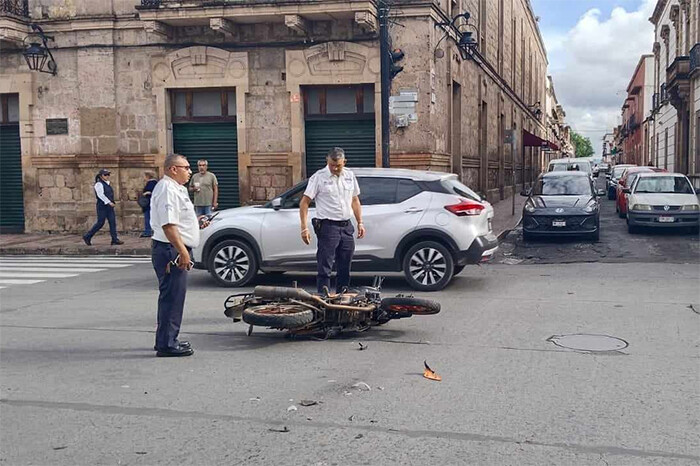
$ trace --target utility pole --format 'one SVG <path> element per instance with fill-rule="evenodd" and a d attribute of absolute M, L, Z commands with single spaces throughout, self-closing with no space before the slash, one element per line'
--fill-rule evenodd
<path fill-rule="evenodd" d="M 390 129 L 389 106 L 389 98 L 391 87 L 391 73 L 390 69 L 391 65 L 389 28 L 388 19 L 389 7 L 385 0 L 379 0 L 379 29 L 380 51 L 380 66 L 381 70 L 380 74 L 381 88 L 381 139 L 382 161 L 382 167 L 386 168 L 390 168 Z"/>

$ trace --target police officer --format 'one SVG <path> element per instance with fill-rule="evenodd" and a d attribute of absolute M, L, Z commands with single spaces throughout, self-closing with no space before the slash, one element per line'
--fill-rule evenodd
<path fill-rule="evenodd" d="M 91 246 L 91 239 L 104 225 L 106 219 L 108 223 L 112 240 L 110 245 L 120 245 L 125 244 L 118 237 L 117 233 L 115 213 L 115 202 L 114 191 L 111 185 L 110 180 L 111 172 L 106 169 L 101 169 L 95 177 L 94 191 L 96 196 L 97 221 L 93 226 L 83 237 L 85 244 Z"/>
<path fill-rule="evenodd" d="M 353 213 L 358 225 L 358 239 L 365 237 L 365 230 L 362 218 L 362 208 L 358 197 L 360 193 L 359 186 L 352 171 L 344 169 L 346 161 L 344 150 L 336 146 L 327 153 L 327 166 L 317 172 L 310 178 L 300 204 L 301 238 L 306 245 L 310 244 L 311 237 L 307 221 L 309 204 L 315 201 L 318 226 L 314 228 L 318 237 L 317 262 L 317 289 L 319 293 L 330 290 L 330 275 L 335 262 L 337 273 L 336 293 L 350 284 L 350 268 L 355 246 L 353 235 L 354 229 L 351 219 Z"/>
<path fill-rule="evenodd" d="M 153 230 L 152 255 L 152 263 L 159 282 L 158 315 L 155 348 L 158 357 L 172 357 L 191 356 L 194 352 L 189 342 L 177 340 L 183 313 L 187 283 L 187 272 L 194 266 L 190 259 L 192 248 L 198 246 L 200 239 L 200 228 L 205 228 L 209 223 L 203 218 L 198 220 L 188 194 L 186 185 L 191 175 L 191 168 L 185 156 L 175 154 L 167 157 L 164 166 L 165 175 L 157 184 L 151 196 L 151 226 Z"/>

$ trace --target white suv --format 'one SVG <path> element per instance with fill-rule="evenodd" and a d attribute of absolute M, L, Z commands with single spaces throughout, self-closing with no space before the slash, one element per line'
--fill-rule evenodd
<path fill-rule="evenodd" d="M 498 243 L 491 226 L 494 211 L 491 205 L 459 181 L 455 174 L 397 169 L 367 168 L 352 168 L 360 185 L 363 220 L 368 234 L 357 241 L 352 270 L 376 272 L 389 271 L 403 271 L 410 286 L 417 290 L 430 291 L 443 289 L 466 265 L 487 261 L 497 250 Z M 220 286 L 244 286 L 256 277 L 258 270 L 270 273 L 289 271 L 316 271 L 316 238 L 312 234 L 312 244 L 307 246 L 299 238 L 299 202 L 306 187 L 306 180 L 266 204 L 223 210 L 202 233 L 200 246 L 193 251 L 196 268 L 207 269 Z M 309 218 L 316 216 L 313 203 L 309 211 Z"/>

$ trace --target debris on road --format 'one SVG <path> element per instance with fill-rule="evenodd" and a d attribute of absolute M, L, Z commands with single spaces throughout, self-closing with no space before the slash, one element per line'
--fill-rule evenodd
<path fill-rule="evenodd" d="M 254 398 L 249 398 L 249 401 L 261 401 L 261 398 L 259 397 L 252 397 Z"/>
<path fill-rule="evenodd" d="M 313 400 L 301 400 L 299 404 L 304 407 L 313 406 L 318 404 L 318 402 Z"/>
<path fill-rule="evenodd" d="M 67 448 L 67 446 L 60 446 L 56 447 L 52 447 L 54 451 L 62 450 Z"/>
<path fill-rule="evenodd" d="M 285 426 L 281 429 L 273 428 L 269 428 L 268 431 L 272 432 L 283 433 L 287 433 L 291 431 L 286 427 L 288 426 Z"/>
<path fill-rule="evenodd" d="M 349 416 L 348 420 L 352 422 L 354 419 L 355 415 L 350 415 L 352 416 Z"/>
<path fill-rule="evenodd" d="M 694 312 L 694 313 L 699 314 L 700 314 L 700 311 L 697 310 L 693 305 L 694 304 L 691 304 L 686 307 L 688 308 Z"/>
<path fill-rule="evenodd" d="M 423 377 L 429 379 L 429 380 L 440 381 L 442 380 L 441 376 L 440 376 L 436 373 L 428 366 L 427 361 L 424 361 L 425 371 L 424 369 Z"/>
<path fill-rule="evenodd" d="M 364 345 L 360 342 L 358 342 L 359 346 L 359 350 L 362 351 L 368 348 L 368 345 Z"/>
<path fill-rule="evenodd" d="M 352 385 L 353 388 L 357 388 L 361 391 L 371 391 L 371 387 L 367 384 L 363 382 L 359 382 Z"/>
<path fill-rule="evenodd" d="M 359 439 L 363 438 L 363 434 L 357 434 L 355 437 L 355 439 Z"/>
<path fill-rule="evenodd" d="M 292 405 L 288 407 L 287 410 L 289 412 L 297 411 L 299 409 L 294 405 Z"/>

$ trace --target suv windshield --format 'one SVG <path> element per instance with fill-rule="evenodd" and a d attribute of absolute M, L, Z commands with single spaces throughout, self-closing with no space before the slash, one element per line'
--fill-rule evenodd
<path fill-rule="evenodd" d="M 613 169 L 612 176 L 614 178 L 619 179 L 624 171 L 630 167 L 616 167 Z"/>
<path fill-rule="evenodd" d="M 635 189 L 635 193 L 666 193 L 689 194 L 694 194 L 691 185 L 685 177 L 673 176 L 669 176 L 667 177 L 644 177 L 640 178 Z"/>
<path fill-rule="evenodd" d="M 592 191 L 589 178 L 580 176 L 555 176 L 553 177 L 541 177 L 536 183 L 533 189 L 532 195 L 592 195 Z"/>

